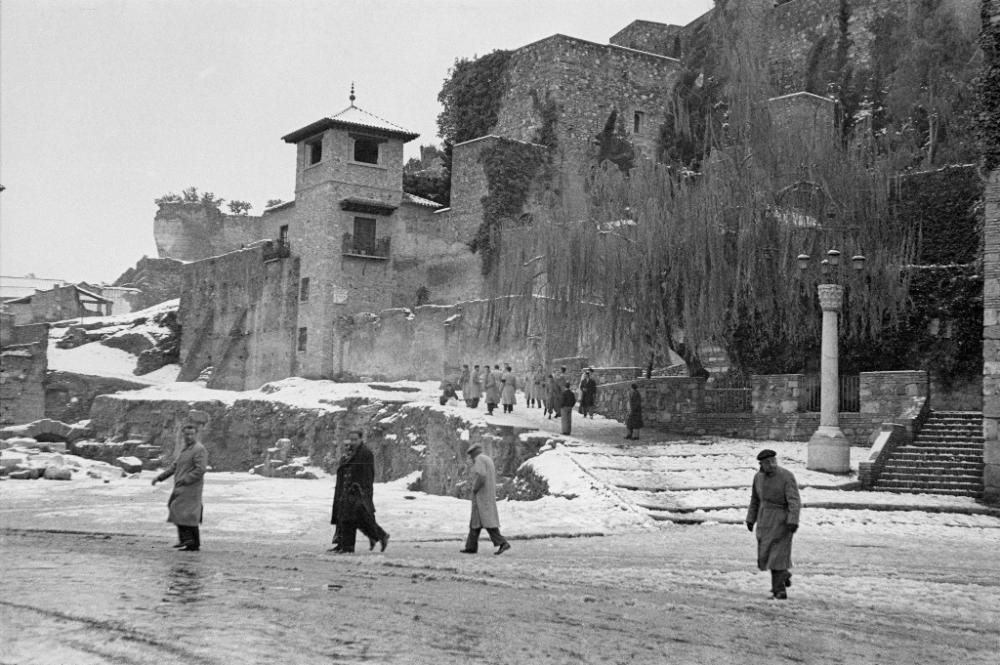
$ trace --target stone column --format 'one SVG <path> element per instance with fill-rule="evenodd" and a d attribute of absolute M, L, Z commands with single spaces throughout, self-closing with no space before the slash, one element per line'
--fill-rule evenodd
<path fill-rule="evenodd" d="M 848 473 L 850 469 L 850 446 L 839 427 L 839 371 L 838 348 L 838 319 L 843 299 L 843 287 L 835 284 L 820 284 L 817 289 L 823 313 L 821 368 L 821 406 L 820 425 L 808 443 L 807 469 L 836 473 Z"/>

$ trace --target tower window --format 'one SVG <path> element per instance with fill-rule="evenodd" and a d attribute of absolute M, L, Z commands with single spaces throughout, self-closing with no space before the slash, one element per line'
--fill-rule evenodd
<path fill-rule="evenodd" d="M 379 160 L 379 141 L 373 139 L 361 137 L 354 138 L 354 150 L 353 161 L 371 164 L 378 164 Z"/>
<path fill-rule="evenodd" d="M 306 327 L 300 327 L 298 330 L 297 348 L 299 352 L 305 352 L 307 346 L 308 332 Z"/>
<path fill-rule="evenodd" d="M 640 111 L 636 111 L 634 114 L 634 128 L 633 133 L 638 134 L 642 132 L 643 121 L 644 117 L 644 112 Z"/>
<path fill-rule="evenodd" d="M 305 277 L 300 279 L 300 293 L 299 297 L 301 302 L 307 302 L 309 299 L 310 277 Z"/>
<path fill-rule="evenodd" d="M 371 218 L 354 217 L 354 248 L 357 253 L 368 254 L 373 254 L 375 249 L 376 241 L 376 220 Z"/>
<path fill-rule="evenodd" d="M 322 160 L 322 137 L 308 142 L 306 144 L 308 165 L 314 165 L 318 163 Z"/>
<path fill-rule="evenodd" d="M 279 244 L 284 245 L 288 243 L 288 237 L 289 225 L 281 225 L 279 228 Z"/>

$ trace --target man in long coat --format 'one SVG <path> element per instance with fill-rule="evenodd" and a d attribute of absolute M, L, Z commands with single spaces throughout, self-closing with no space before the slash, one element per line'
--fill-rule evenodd
<path fill-rule="evenodd" d="M 592 420 L 596 404 L 597 388 L 596 380 L 593 378 L 591 370 L 588 367 L 584 372 L 579 385 L 580 393 L 580 412 L 583 417 L 589 416 Z"/>
<path fill-rule="evenodd" d="M 200 526 L 203 514 L 202 498 L 205 474 L 208 460 L 207 451 L 197 436 L 197 427 L 192 423 L 183 425 L 182 432 L 183 446 L 175 461 L 151 481 L 154 486 L 172 476 L 174 477 L 174 487 L 168 500 L 168 521 L 176 525 L 178 534 L 178 543 L 174 546 L 185 551 L 200 551 Z"/>
<path fill-rule="evenodd" d="M 491 372 L 489 365 L 486 365 L 484 374 L 482 379 L 482 383 L 486 405 L 488 415 L 492 415 L 495 408 L 500 402 L 499 366 L 497 366 L 497 372 Z"/>
<path fill-rule="evenodd" d="M 513 407 L 516 403 L 517 380 L 510 366 L 506 365 L 501 381 L 501 401 L 504 413 L 513 413 Z"/>
<path fill-rule="evenodd" d="M 462 553 L 473 554 L 478 553 L 478 543 L 481 530 L 485 527 L 493 545 L 499 547 L 494 554 L 499 555 L 510 549 L 510 543 L 500 534 L 496 495 L 495 468 L 492 459 L 483 453 L 480 443 L 472 443 L 466 451 L 472 460 L 472 492 L 470 530 Z"/>
<path fill-rule="evenodd" d="M 469 367 L 467 364 L 462 364 L 462 371 L 458 382 L 457 389 L 462 392 L 462 398 L 468 407 L 469 404 L 469 398 L 467 392 L 467 388 L 471 375 Z"/>
<path fill-rule="evenodd" d="M 479 365 L 475 365 L 473 371 L 470 375 L 468 382 L 463 388 L 463 396 L 470 408 L 477 408 L 481 394 L 481 383 Z"/>
<path fill-rule="evenodd" d="M 642 408 L 642 400 L 641 395 L 638 390 L 638 385 L 634 382 L 628 395 L 628 407 L 625 424 L 627 429 L 627 433 L 624 439 L 635 440 L 639 439 L 639 430 L 643 427 Z"/>
<path fill-rule="evenodd" d="M 777 465 L 775 451 L 764 449 L 757 456 L 760 469 L 754 477 L 746 524 L 752 533 L 756 524 L 756 536 L 758 543 L 758 569 L 771 571 L 771 591 L 773 599 L 787 599 L 786 588 L 791 585 L 791 554 L 793 534 L 798 530 L 801 503 L 796 480 L 791 472 Z"/>
<path fill-rule="evenodd" d="M 370 549 L 374 549 L 375 543 L 380 543 L 381 551 L 385 551 L 390 535 L 376 523 L 373 500 L 374 470 L 374 455 L 364 444 L 362 432 L 352 430 L 345 454 L 342 458 L 337 470 L 331 522 L 336 528 L 332 551 L 336 553 L 351 553 L 355 551 L 356 533 L 359 529 L 368 537 Z"/>
<path fill-rule="evenodd" d="M 560 386 L 556 377 L 555 373 L 551 373 L 548 378 L 546 393 L 546 415 L 550 418 L 556 418 L 560 416 L 562 403 L 562 386 Z"/>

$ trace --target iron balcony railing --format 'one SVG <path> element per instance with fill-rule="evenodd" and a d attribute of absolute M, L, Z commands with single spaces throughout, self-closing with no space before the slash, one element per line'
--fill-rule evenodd
<path fill-rule="evenodd" d="M 342 253 L 346 255 L 387 259 L 390 255 L 390 248 L 391 236 L 386 236 L 374 239 L 368 238 L 356 238 L 350 233 L 345 233 L 343 237 Z"/>
<path fill-rule="evenodd" d="M 840 375 L 839 380 L 839 412 L 860 412 L 860 375 Z M 800 412 L 821 412 L 821 380 L 819 375 L 806 375 L 802 383 L 799 407 Z"/>

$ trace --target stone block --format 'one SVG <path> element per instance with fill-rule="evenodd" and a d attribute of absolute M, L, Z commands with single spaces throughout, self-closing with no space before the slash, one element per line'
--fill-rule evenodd
<path fill-rule="evenodd" d="M 33 438 L 19 436 L 3 440 L 2 444 L 0 444 L 0 449 L 5 449 L 13 447 L 32 448 L 39 448 L 39 442 Z"/>
<path fill-rule="evenodd" d="M 115 465 L 130 474 L 135 473 L 139 473 L 142 469 L 142 462 L 139 458 L 132 456 L 123 456 L 115 458 Z"/>
<path fill-rule="evenodd" d="M 31 480 L 38 479 L 44 471 L 43 469 L 37 469 L 31 468 L 29 469 L 19 469 L 10 472 L 7 477 L 11 479 L 17 480 L 21 479 L 26 480 Z"/>
<path fill-rule="evenodd" d="M 72 480 L 72 469 L 64 466 L 55 466 L 51 465 L 44 468 L 43 478 L 50 480 Z"/>
<path fill-rule="evenodd" d="M 11 469 L 27 463 L 30 457 L 26 454 L 13 452 L 4 450 L 0 455 L 0 466 Z"/>

